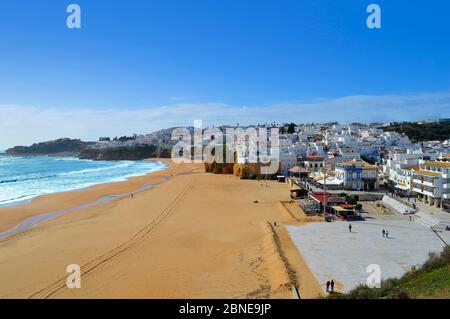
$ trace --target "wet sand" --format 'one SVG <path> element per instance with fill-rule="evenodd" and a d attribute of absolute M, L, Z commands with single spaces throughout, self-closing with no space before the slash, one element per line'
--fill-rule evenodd
<path fill-rule="evenodd" d="M 283 205 L 279 201 L 288 201 L 289 194 L 287 185 L 281 183 L 250 181 L 227 175 L 216 175 L 204 173 L 203 165 L 172 165 L 168 169 L 122 182 L 94 186 L 89 189 L 40 197 L 25 205 L 0 209 L 0 229 L 4 231 L 37 214 L 73 208 L 113 194 L 127 194 L 151 183 L 155 186 L 134 195 L 114 199 L 92 206 L 71 212 L 44 222 L 24 232 L 0 240 L 0 297 L 5 298 L 272 298 L 292 298 L 292 285 L 298 285 L 302 298 L 313 298 L 322 293 L 319 284 L 286 232 L 284 224 L 298 225 L 308 222 L 295 205 Z M 71 264 L 81 265 L 81 289 L 67 289 L 66 284 L 66 267 Z"/>

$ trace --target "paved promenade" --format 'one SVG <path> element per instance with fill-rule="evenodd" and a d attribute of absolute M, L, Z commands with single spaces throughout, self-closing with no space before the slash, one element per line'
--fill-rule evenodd
<path fill-rule="evenodd" d="M 287 226 L 290 235 L 297 247 L 302 253 L 319 282 L 324 286 L 327 280 L 335 279 L 342 291 L 347 291 L 359 284 L 366 282 L 368 275 L 366 271 L 367 267 L 372 264 L 378 264 L 381 268 L 382 279 L 401 276 L 414 265 L 420 265 L 426 261 L 430 252 L 440 252 L 444 247 L 443 242 L 429 229 L 417 223 L 404 220 L 374 219 L 369 219 L 361 222 L 352 222 L 352 234 L 348 229 L 348 222 L 322 223 L 313 223 L 302 226 Z M 389 230 L 389 238 L 383 238 L 382 229 Z"/>

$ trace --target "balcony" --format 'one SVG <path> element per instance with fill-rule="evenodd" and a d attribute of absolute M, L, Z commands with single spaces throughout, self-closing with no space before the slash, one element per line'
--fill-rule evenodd
<path fill-rule="evenodd" d="M 420 185 L 428 186 L 429 187 L 434 187 L 434 183 L 426 180 L 422 180 L 424 181 L 417 179 L 413 179 L 413 183 Z"/>
<path fill-rule="evenodd" d="M 420 194 L 425 195 L 432 197 L 435 197 L 434 192 L 432 192 L 428 190 L 424 189 L 423 191 L 421 188 L 413 187 L 413 191 Z"/>

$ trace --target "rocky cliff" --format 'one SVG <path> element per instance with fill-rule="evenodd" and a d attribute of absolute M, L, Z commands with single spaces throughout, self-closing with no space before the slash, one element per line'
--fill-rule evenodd
<path fill-rule="evenodd" d="M 30 146 L 16 146 L 7 150 L 6 150 L 5 154 L 13 156 L 27 156 L 50 155 L 77 155 L 94 143 L 80 141 L 82 140 L 74 139 L 63 138 L 56 140 L 38 143 L 36 143 Z"/>
<path fill-rule="evenodd" d="M 239 177 L 243 179 L 258 179 L 263 177 L 261 173 L 261 167 L 265 165 L 258 163 L 245 164 L 233 163 L 218 163 L 215 162 L 211 163 L 205 163 L 205 172 L 217 174 L 230 174 Z"/>
<path fill-rule="evenodd" d="M 144 145 L 140 146 L 120 147 L 100 149 L 91 148 L 83 150 L 78 156 L 80 159 L 101 160 L 140 160 L 150 158 L 170 158 L 171 154 L 171 150 L 167 148 L 163 148 L 158 146 L 152 145 Z"/>

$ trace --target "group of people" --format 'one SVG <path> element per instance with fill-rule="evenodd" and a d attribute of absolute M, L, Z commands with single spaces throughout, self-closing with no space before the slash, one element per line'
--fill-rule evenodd
<path fill-rule="evenodd" d="M 334 287 L 335 285 L 334 280 L 330 280 L 332 281 L 327 281 L 326 286 L 326 292 L 330 293 L 334 292 Z"/>
<path fill-rule="evenodd" d="M 383 228 L 382 233 L 383 238 L 389 238 L 389 231 L 385 229 L 384 230 Z M 350 223 L 348 227 L 350 234 L 352 231 L 352 226 Z"/>

